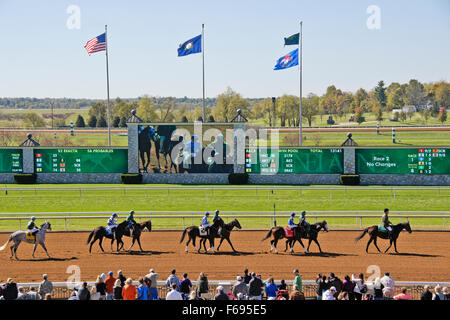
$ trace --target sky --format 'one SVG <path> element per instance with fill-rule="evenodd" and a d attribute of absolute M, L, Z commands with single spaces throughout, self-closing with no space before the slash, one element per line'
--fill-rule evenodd
<path fill-rule="evenodd" d="M 215 97 L 230 87 L 246 98 L 260 98 L 290 94 L 299 95 L 299 68 L 274 71 L 276 60 L 297 47 L 284 45 L 284 38 L 298 32 L 303 20 L 303 97 L 312 92 L 321 96 L 331 84 L 345 91 L 354 92 L 361 87 L 369 90 L 375 87 L 378 81 L 404 83 L 413 78 L 423 82 L 450 81 L 450 0 L 394 0 L 329 0 L 306 1 L 302 0 L 219 0 L 163 1 L 42 0 L 36 1 L 0 0 L 0 97 L 106 98 L 106 61 L 104 52 L 88 55 L 84 48 L 87 41 L 103 32 L 108 24 L 108 48 L 111 97 L 134 98 L 144 95 L 198 98 L 202 96 L 202 54 L 177 57 L 177 47 L 183 42 L 201 33 L 201 24 L 205 23 L 205 89 L 207 97 Z M 70 9 L 74 6 L 79 9 L 79 20 Z M 379 15 L 367 9 L 376 5 Z"/>

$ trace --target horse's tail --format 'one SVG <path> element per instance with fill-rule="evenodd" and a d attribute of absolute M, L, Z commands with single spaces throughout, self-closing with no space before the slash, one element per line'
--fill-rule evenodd
<path fill-rule="evenodd" d="M 260 241 L 263 241 L 267 239 L 271 236 L 273 229 L 274 228 L 270 229 L 266 236 Z"/>
<path fill-rule="evenodd" d="M 356 242 L 363 238 L 367 232 L 368 232 L 369 228 L 367 228 L 363 230 L 362 234 L 355 239 L 355 243 Z"/>
<path fill-rule="evenodd" d="M 89 244 L 90 243 L 93 236 L 94 236 L 95 230 L 93 230 L 89 235 L 88 239 L 86 244 Z"/>
<path fill-rule="evenodd" d="M 0 251 L 3 251 L 12 239 L 12 236 L 10 236 L 7 241 L 4 245 L 0 247 Z"/>
<path fill-rule="evenodd" d="M 180 240 L 180 243 L 182 243 L 184 239 L 187 232 L 187 228 L 183 231 L 182 236 Z"/>

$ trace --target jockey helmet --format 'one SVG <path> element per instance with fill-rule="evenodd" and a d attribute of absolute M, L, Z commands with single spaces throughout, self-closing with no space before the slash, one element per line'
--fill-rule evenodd
<path fill-rule="evenodd" d="M 205 216 L 209 216 L 209 212 L 207 212 L 206 211 Z"/>
<path fill-rule="evenodd" d="M 291 214 L 292 217 L 296 215 L 295 214 L 293 211 Z"/>
<path fill-rule="evenodd" d="M 132 210 L 128 213 L 130 214 L 134 214 L 135 213 L 134 210 Z"/>
<path fill-rule="evenodd" d="M 35 220 L 37 218 L 33 216 L 32 215 L 31 220 Z"/>
<path fill-rule="evenodd" d="M 219 210 L 217 210 L 216 209 L 215 214 L 219 214 Z"/>
<path fill-rule="evenodd" d="M 306 211 L 302 211 L 301 215 L 302 213 L 302 216 L 306 215 Z"/>
<path fill-rule="evenodd" d="M 113 217 L 118 217 L 117 213 L 113 213 L 112 216 Z"/>

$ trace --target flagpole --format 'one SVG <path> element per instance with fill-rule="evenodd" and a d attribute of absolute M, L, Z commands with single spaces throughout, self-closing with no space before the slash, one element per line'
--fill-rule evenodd
<path fill-rule="evenodd" d="M 108 58 L 108 54 L 107 35 L 107 25 L 105 25 L 105 32 L 106 52 L 106 65 L 107 85 L 107 111 L 108 135 L 108 146 L 111 146 L 111 138 L 110 119 L 110 106 L 109 87 L 109 77 Z"/>
<path fill-rule="evenodd" d="M 205 115 L 206 117 L 205 110 L 205 77 L 204 58 L 204 24 L 202 24 L 202 37 L 201 41 L 202 47 L 202 60 L 203 78 L 203 95 L 202 104 L 203 118 L 203 122 L 206 122 Z"/>
<path fill-rule="evenodd" d="M 303 141 L 302 134 L 302 21 L 300 21 L 299 45 L 299 60 L 300 58 L 299 65 L 299 84 L 300 88 L 299 99 L 300 99 L 299 108 L 299 146 L 302 146 L 302 139 Z"/>

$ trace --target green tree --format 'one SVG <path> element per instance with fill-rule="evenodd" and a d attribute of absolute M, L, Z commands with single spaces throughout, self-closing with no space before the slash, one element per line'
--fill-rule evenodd
<path fill-rule="evenodd" d="M 439 113 L 438 118 L 438 119 L 442 124 L 447 121 L 447 112 L 445 108 L 446 107 L 442 107 Z"/>
<path fill-rule="evenodd" d="M 78 115 L 78 116 L 75 123 L 75 127 L 85 127 L 86 125 L 84 119 L 81 115 Z"/>
<path fill-rule="evenodd" d="M 97 124 L 96 122 L 97 127 L 107 127 L 107 123 L 105 118 L 104 117 L 100 117 L 97 122 Z"/>
<path fill-rule="evenodd" d="M 41 116 L 34 112 L 29 112 L 24 115 L 24 121 L 26 126 L 35 128 L 44 127 L 45 127 L 45 122 L 43 118 Z"/>
<path fill-rule="evenodd" d="M 355 121 L 359 124 L 363 123 L 364 121 L 365 123 L 365 119 L 363 115 L 363 109 L 360 107 L 359 107 L 355 109 Z"/>
<path fill-rule="evenodd" d="M 434 100 L 438 103 L 439 107 L 445 107 L 450 108 L 450 83 L 445 82 L 441 82 L 436 85 L 436 86 L 434 94 Z"/>
<path fill-rule="evenodd" d="M 302 102 L 302 117 L 306 118 L 310 127 L 312 126 L 312 121 L 314 116 L 318 113 L 320 98 L 316 95 L 312 93 L 309 93 L 306 99 L 304 98 Z"/>
<path fill-rule="evenodd" d="M 231 121 L 236 115 L 238 109 L 241 109 L 242 113 L 245 117 L 248 117 L 250 107 L 250 103 L 229 87 L 228 87 L 226 91 L 217 97 L 217 104 L 213 111 L 213 115 L 215 119 L 220 121 L 227 122 Z"/>
<path fill-rule="evenodd" d="M 127 119 L 126 117 L 122 117 L 120 120 L 119 127 L 127 127 Z"/>
<path fill-rule="evenodd" d="M 426 92 L 424 86 L 418 81 L 412 78 L 406 88 L 405 95 L 406 93 L 406 100 L 408 104 L 416 106 L 422 106 L 425 102 L 425 94 Z"/>
<path fill-rule="evenodd" d="M 399 115 L 399 119 L 403 122 L 405 122 L 407 119 L 407 113 L 402 110 Z"/>
<path fill-rule="evenodd" d="M 106 118 L 107 109 L 105 104 L 101 103 L 96 103 L 92 106 L 91 106 L 88 112 L 89 117 L 95 116 L 97 118 L 95 119 L 99 119 L 101 117 Z"/>
<path fill-rule="evenodd" d="M 138 106 L 136 110 L 137 115 L 145 122 L 155 122 L 159 120 L 157 115 L 156 112 L 156 108 L 151 99 L 147 97 L 143 97 L 139 102 Z M 118 116 L 120 121 L 121 116 Z"/>
<path fill-rule="evenodd" d="M 377 87 L 376 85 L 374 94 L 375 98 L 380 104 L 382 108 L 385 108 L 387 103 L 386 88 L 384 87 L 384 83 L 383 81 L 379 81 Z"/>
<path fill-rule="evenodd" d="M 120 117 L 116 116 L 115 116 L 112 122 L 112 126 L 117 128 L 118 126 L 119 128 L 120 121 Z"/>
<path fill-rule="evenodd" d="M 404 106 L 403 95 L 403 91 L 401 87 L 400 86 L 388 92 L 387 101 L 387 106 L 388 110 L 398 109 Z"/>
<path fill-rule="evenodd" d="M 95 127 L 96 127 L 97 123 L 97 117 L 95 115 L 91 115 L 88 121 L 88 126 L 92 128 Z"/>
<path fill-rule="evenodd" d="M 420 111 L 420 113 L 425 123 L 427 123 L 430 117 L 431 113 L 429 109 L 424 109 Z"/>

